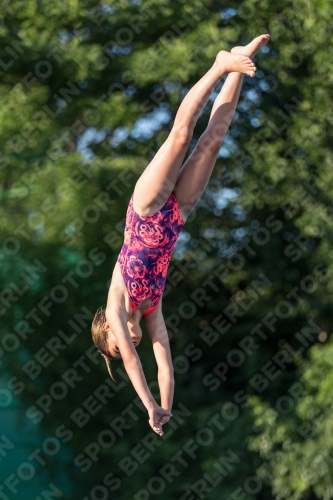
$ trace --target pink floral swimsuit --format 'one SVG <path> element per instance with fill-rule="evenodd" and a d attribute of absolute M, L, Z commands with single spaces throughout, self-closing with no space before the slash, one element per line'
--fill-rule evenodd
<path fill-rule="evenodd" d="M 127 288 L 133 312 L 143 300 L 149 297 L 153 300 L 150 307 L 143 315 L 151 313 L 157 306 L 162 296 L 165 286 L 167 272 L 173 250 L 179 235 L 184 226 L 175 194 L 172 192 L 169 198 L 162 208 L 154 214 L 142 217 L 133 210 L 133 193 L 127 210 L 124 242 L 118 258 L 122 275 Z"/>

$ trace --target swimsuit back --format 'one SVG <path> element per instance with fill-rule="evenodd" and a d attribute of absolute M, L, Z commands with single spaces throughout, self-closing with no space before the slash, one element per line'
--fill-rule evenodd
<path fill-rule="evenodd" d="M 120 265 L 121 272 L 129 295 L 133 311 L 146 298 L 150 297 L 152 301 L 150 308 L 144 314 L 148 314 L 156 308 L 162 296 L 165 286 L 167 272 L 173 250 L 179 235 L 184 226 L 175 194 L 172 192 L 169 198 L 159 211 L 149 216 L 141 216 L 133 210 L 133 193 L 127 209 L 124 242 L 117 260 Z"/>

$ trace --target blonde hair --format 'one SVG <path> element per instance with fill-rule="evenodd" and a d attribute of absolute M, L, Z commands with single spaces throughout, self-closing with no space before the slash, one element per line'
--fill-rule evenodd
<path fill-rule="evenodd" d="M 101 307 L 97 310 L 92 323 L 91 330 L 93 342 L 94 342 L 97 348 L 104 358 L 106 363 L 109 374 L 113 381 L 116 382 L 116 381 L 112 373 L 111 364 L 111 360 L 116 358 L 111 356 L 109 352 L 108 353 L 107 340 L 108 332 L 102 328 L 106 321 L 105 312 L 105 307 Z"/>

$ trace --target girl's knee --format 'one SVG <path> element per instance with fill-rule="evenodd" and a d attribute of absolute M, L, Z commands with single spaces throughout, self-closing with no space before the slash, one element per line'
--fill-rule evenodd
<path fill-rule="evenodd" d="M 221 138 L 211 133 L 205 132 L 200 139 L 198 143 L 198 151 L 206 155 L 208 154 L 209 155 L 213 154 L 214 155 L 218 153 L 222 145 L 224 136 Z"/>
<path fill-rule="evenodd" d="M 174 125 L 174 126 L 170 134 L 172 136 L 173 140 L 182 145 L 183 146 L 189 146 L 190 143 L 193 137 L 193 129 L 192 129 L 186 125 Z"/>

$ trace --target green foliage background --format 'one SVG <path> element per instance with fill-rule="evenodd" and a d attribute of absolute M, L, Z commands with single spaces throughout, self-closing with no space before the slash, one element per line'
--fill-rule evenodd
<path fill-rule="evenodd" d="M 18 495 L 4 486 L 8 498 L 35 498 L 38 492 L 31 486 L 42 478 L 58 487 L 66 498 L 134 498 L 140 490 L 151 487 L 150 498 L 269 499 L 328 499 L 333 497 L 331 449 L 332 347 L 331 338 L 333 153 L 332 148 L 332 19 L 329 1 L 221 1 L 141 0 L 44 2 L 14 1 L 0 5 L 0 96 L 1 250 L 2 303 L 1 340 L 3 433 L 16 411 L 20 416 L 18 432 L 12 439 L 17 451 L 24 434 L 35 438 L 14 460 L 11 449 L 3 459 L 2 479 L 18 474 L 16 464 L 28 461 L 27 456 L 50 436 L 62 443 L 58 452 L 44 454 L 44 462 L 31 480 L 20 479 Z M 186 91 L 205 73 L 219 50 L 248 43 L 255 35 L 268 32 L 272 36 L 268 49 L 257 54 L 257 78 L 245 80 L 239 107 L 202 203 L 188 221 L 172 260 L 173 272 L 178 271 L 176 287 L 169 281 L 163 308 L 169 326 L 176 371 L 175 413 L 185 407 L 190 415 L 175 417 L 161 446 L 150 452 L 142 440 L 150 433 L 146 414 L 135 403 L 120 434 L 114 431 L 115 419 L 134 402 L 135 392 L 128 383 L 105 405 L 93 409 L 88 422 L 80 428 L 71 415 L 108 379 L 105 366 L 92 346 L 89 317 L 105 302 L 111 272 L 121 246 L 126 207 L 137 178 L 167 136 L 179 104 Z M 34 377 L 27 363 L 60 331 L 73 340 Z M 218 478 L 216 462 L 231 451 L 238 457 L 217 486 L 204 491 L 194 484 L 206 474 Z M 172 461 L 181 448 L 209 427 L 215 439 L 198 446 L 194 458 L 183 452 L 187 465 Z M 156 365 L 147 338 L 138 349 L 148 381 L 156 380 Z M 252 305 L 233 320 L 222 312 L 241 301 Z M 168 463 L 174 463 L 178 475 L 169 480 L 159 472 Z M 201 306 L 191 294 L 203 287 L 211 298 Z M 211 102 L 198 121 L 195 139 L 204 131 Z M 215 320 L 221 313 L 231 327 L 219 335 Z M 113 429 L 115 442 L 88 448 Z M 63 375 L 76 366 L 77 381 L 65 384 Z M 273 360 L 284 353 L 290 360 L 283 369 Z M 45 404 L 51 387 L 59 382 L 57 397 Z M 212 345 L 207 344 L 209 326 L 219 339 Z M 253 336 L 256 345 L 248 350 L 242 339 Z M 255 383 L 257 373 L 270 382 L 264 387 Z M 38 307 L 55 297 L 47 314 Z M 114 367 L 121 382 L 125 376 L 121 363 Z M 125 472 L 128 455 L 138 464 Z M 225 379 L 221 373 L 222 362 L 229 364 Z M 22 272 L 31 277 L 27 291 L 21 292 L 27 281 Z M 213 275 L 214 287 L 202 284 Z M 144 455 L 134 459 L 137 445 Z M 255 286 L 264 277 L 269 286 Z M 217 414 L 219 425 L 208 424 Z M 234 254 L 241 255 L 241 265 L 233 259 Z M 69 295 L 62 300 L 64 284 Z M 40 269 L 32 276 L 31 265 Z M 85 316 L 78 327 L 78 314 Z"/>

